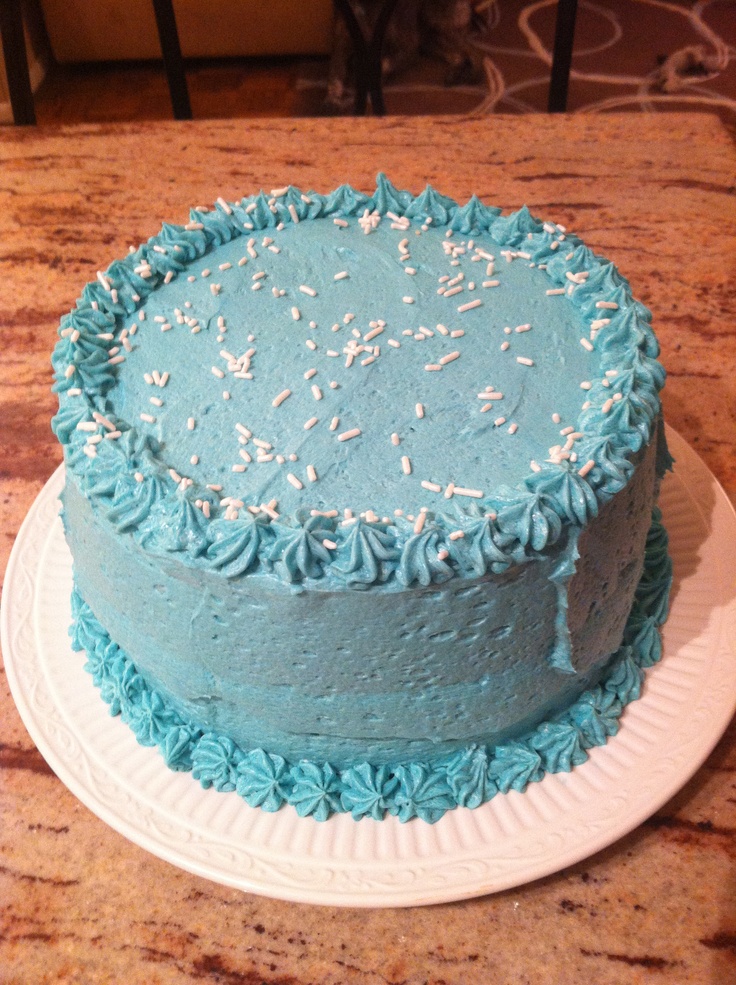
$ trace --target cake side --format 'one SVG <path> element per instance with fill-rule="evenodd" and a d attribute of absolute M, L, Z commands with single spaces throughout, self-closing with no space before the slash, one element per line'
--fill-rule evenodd
<path fill-rule="evenodd" d="M 184 720 L 232 738 L 242 749 L 263 748 L 293 762 L 304 757 L 342 768 L 364 760 L 377 764 L 435 760 L 473 743 L 491 745 L 522 733 L 572 701 L 597 681 L 620 642 L 641 570 L 656 483 L 654 442 L 640 460 L 630 483 L 607 504 L 581 537 L 571 533 L 544 556 L 500 573 L 407 589 L 395 580 L 364 592 L 290 586 L 266 574 L 227 579 L 221 572 L 202 571 L 142 549 L 131 535 L 117 534 L 80 493 L 71 475 L 63 495 L 67 538 L 75 560 L 75 581 L 82 597 L 118 645 L 135 660 L 136 669 Z"/>
<path fill-rule="evenodd" d="M 404 821 L 417 817 L 432 824 L 457 805 L 474 809 L 501 792 L 524 791 L 529 783 L 540 781 L 547 772 L 566 772 L 586 761 L 589 749 L 603 744 L 618 731 L 620 717 L 628 702 L 639 697 L 645 669 L 661 659 L 661 644 L 658 628 L 666 618 L 672 567 L 667 551 L 667 537 L 657 509 L 647 536 L 643 570 L 626 624 L 622 645 L 612 658 L 600 682 L 559 713 L 518 738 L 493 747 L 469 746 L 434 763 L 415 762 L 378 766 L 364 761 L 342 770 L 327 763 L 309 760 L 292 762 L 261 749 L 243 750 L 228 736 L 204 731 L 181 717 L 145 679 L 100 623 L 75 589 L 73 597 L 73 646 L 87 654 L 86 667 L 114 716 L 120 714 L 143 746 L 157 746 L 169 769 L 192 772 L 202 785 L 224 792 L 236 791 L 249 805 L 273 812 L 288 802 L 302 815 L 325 821 L 334 812 L 350 812 L 356 821 L 367 816 L 379 821 L 389 813 Z"/>

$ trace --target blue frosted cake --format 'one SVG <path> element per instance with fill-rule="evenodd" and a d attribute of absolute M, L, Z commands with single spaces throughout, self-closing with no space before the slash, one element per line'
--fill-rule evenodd
<path fill-rule="evenodd" d="M 168 765 L 271 811 L 288 802 L 301 814 L 438 819 L 449 807 L 477 806 L 495 795 L 580 763 L 617 728 L 622 707 L 639 693 L 644 668 L 660 656 L 658 628 L 666 612 L 671 567 L 656 506 L 658 481 L 667 465 L 658 394 L 664 379 L 649 315 L 617 270 L 557 224 L 537 221 L 525 208 L 506 216 L 473 198 L 463 206 L 429 188 L 416 197 L 380 176 L 372 196 L 343 185 L 328 196 L 287 187 L 193 211 L 185 225 L 171 225 L 96 277 L 61 324 L 53 360 L 60 406 L 53 425 L 65 453 L 64 525 L 74 561 L 73 638 L 113 714 L 121 713 L 143 745 L 158 745 Z"/>

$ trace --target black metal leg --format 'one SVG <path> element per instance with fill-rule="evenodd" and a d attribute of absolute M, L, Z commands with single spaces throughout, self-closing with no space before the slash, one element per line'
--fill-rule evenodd
<path fill-rule="evenodd" d="M 382 86 L 382 54 L 386 30 L 398 0 L 385 0 L 376 21 L 369 47 L 369 67 L 370 71 L 369 80 L 372 107 L 375 115 L 385 115 L 385 107 Z"/>
<path fill-rule="evenodd" d="M 573 47 L 577 7 L 577 0 L 558 0 L 553 56 L 553 62 L 551 71 L 548 104 L 549 113 L 566 112 L 568 87 Z"/>
<path fill-rule="evenodd" d="M 334 0 L 335 6 L 338 12 L 343 18 L 352 42 L 355 59 L 355 71 L 356 77 L 355 86 L 354 115 L 366 115 L 370 71 L 368 51 L 364 34 L 349 0 Z"/>
<path fill-rule="evenodd" d="M 192 115 L 184 66 L 173 7 L 172 0 L 153 0 L 153 4 L 166 74 L 169 87 L 174 117 L 180 120 L 191 119 Z"/>
<path fill-rule="evenodd" d="M 20 0 L 0 0 L 0 30 L 11 106 L 14 122 L 18 125 L 34 125 L 36 121 L 27 57 Z"/>
<path fill-rule="evenodd" d="M 382 53 L 386 30 L 398 0 L 384 0 L 369 38 L 361 26 L 349 0 L 334 0 L 335 8 L 344 20 L 353 44 L 356 66 L 356 85 L 354 111 L 356 115 L 365 115 L 367 108 L 367 97 L 370 92 L 372 111 L 377 115 L 383 115 L 385 111 L 382 87 Z"/>

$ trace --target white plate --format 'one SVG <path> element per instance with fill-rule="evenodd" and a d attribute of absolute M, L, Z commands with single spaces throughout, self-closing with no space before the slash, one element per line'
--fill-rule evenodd
<path fill-rule="evenodd" d="M 664 631 L 664 659 L 647 673 L 643 696 L 625 709 L 620 732 L 572 773 L 549 775 L 523 793 L 501 794 L 477 810 L 451 810 L 434 826 L 415 819 L 404 826 L 393 816 L 381 822 L 338 815 L 323 823 L 300 817 L 289 806 L 272 815 L 249 807 L 236 795 L 203 790 L 190 774 L 171 773 L 156 750 L 139 746 L 128 727 L 110 714 L 83 667 L 85 655 L 73 652 L 69 645 L 71 562 L 58 517 L 58 495 L 63 483 L 63 469 L 57 470 L 34 503 L 18 535 L 8 567 L 2 610 L 2 642 L 9 682 L 21 716 L 41 753 L 68 788 L 105 822 L 138 845 L 188 871 L 242 890 L 295 901 L 345 906 L 405 906 L 450 901 L 494 892 L 549 875 L 606 847 L 636 827 L 675 794 L 705 760 L 730 720 L 736 703 L 736 609 L 732 559 L 736 556 L 736 517 L 724 493 L 698 456 L 672 431 L 667 432 L 678 470 L 664 481 L 661 500 L 675 568 L 671 613 Z"/>

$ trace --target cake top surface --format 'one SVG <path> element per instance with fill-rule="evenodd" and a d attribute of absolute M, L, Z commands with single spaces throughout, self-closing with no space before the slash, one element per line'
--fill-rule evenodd
<path fill-rule="evenodd" d="M 71 467 L 83 476 L 86 493 L 106 504 L 119 528 L 141 530 L 154 521 L 167 532 L 165 549 L 184 550 L 202 563 L 220 558 L 222 539 L 246 541 L 244 569 L 264 562 L 293 581 L 346 572 L 338 556 L 356 526 L 372 545 L 368 580 L 430 581 L 511 562 L 555 539 L 564 520 L 582 523 L 627 480 L 630 457 L 650 435 L 663 377 L 646 309 L 633 299 L 626 280 L 561 226 L 535 220 L 525 208 L 506 217 L 473 198 L 463 207 L 429 188 L 418 197 L 397 190 L 382 175 L 371 199 L 345 185 L 327 197 L 289 187 L 193 213 L 186 226 L 169 226 L 89 284 L 72 314 L 63 319 L 54 360 L 61 407 L 54 423 Z M 494 542 L 484 550 L 470 545 L 479 535 Z M 366 566 L 349 548 L 354 573 Z"/>

